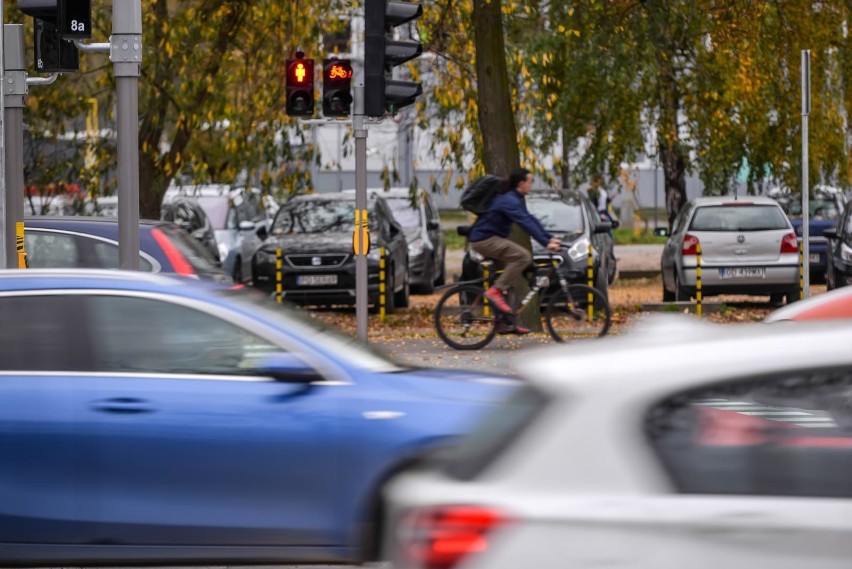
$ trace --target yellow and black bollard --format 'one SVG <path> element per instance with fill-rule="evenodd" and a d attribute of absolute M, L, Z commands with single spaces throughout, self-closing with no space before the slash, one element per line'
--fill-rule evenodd
<path fill-rule="evenodd" d="M 277 303 L 282 304 L 283 302 L 283 257 L 282 250 L 279 246 L 276 251 L 275 296 Z"/>
<path fill-rule="evenodd" d="M 587 257 L 587 275 L 588 285 L 590 288 L 594 288 L 594 270 L 593 247 L 590 241 L 588 248 Z M 591 290 L 588 292 L 587 305 L 587 314 L 590 322 L 594 317 L 594 296 Z"/>
<path fill-rule="evenodd" d="M 701 263 L 701 246 L 699 241 L 696 246 L 696 314 L 700 319 L 702 316 L 702 286 Z"/>
<path fill-rule="evenodd" d="M 25 251 L 25 233 L 24 222 L 16 222 L 16 248 L 18 263 L 18 268 L 28 268 L 28 260 Z"/>
<path fill-rule="evenodd" d="M 799 240 L 798 244 L 799 256 L 799 300 L 804 299 L 804 259 L 803 242 Z"/>
<path fill-rule="evenodd" d="M 379 249 L 379 315 L 381 323 L 385 321 L 386 313 L 386 266 L 385 247 L 381 246 Z"/>

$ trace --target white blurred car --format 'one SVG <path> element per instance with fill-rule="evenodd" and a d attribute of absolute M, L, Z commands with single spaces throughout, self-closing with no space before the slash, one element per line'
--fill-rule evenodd
<path fill-rule="evenodd" d="M 493 414 L 445 460 L 429 468 L 401 473 L 388 487 L 384 554 L 400 569 L 557 569 L 603 567 L 665 569 L 700 568 L 849 569 L 852 560 L 852 324 L 841 321 L 770 327 L 761 324 L 726 326 L 668 317 L 619 337 L 604 339 L 592 345 L 562 347 L 543 352 L 517 366 L 529 384 Z"/>

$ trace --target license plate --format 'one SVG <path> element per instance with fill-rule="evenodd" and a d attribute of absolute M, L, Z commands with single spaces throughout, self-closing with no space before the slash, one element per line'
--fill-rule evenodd
<path fill-rule="evenodd" d="M 820 259 L 820 257 L 818 253 L 814 254 L 809 254 L 809 262 L 812 263 L 819 263 Z"/>
<path fill-rule="evenodd" d="M 725 279 L 756 278 L 765 278 L 765 268 L 761 267 L 736 267 L 732 268 L 719 268 L 720 278 Z"/>
<path fill-rule="evenodd" d="M 296 281 L 299 286 L 312 286 L 335 285 L 337 284 L 337 275 L 298 275 Z"/>

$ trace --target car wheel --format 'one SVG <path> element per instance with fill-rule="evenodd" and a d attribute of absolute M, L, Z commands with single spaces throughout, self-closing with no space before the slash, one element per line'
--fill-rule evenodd
<path fill-rule="evenodd" d="M 434 293 L 435 286 L 434 285 L 432 270 L 430 268 L 429 274 L 425 283 L 418 286 L 417 289 L 419 293 L 424 294 L 430 294 Z M 430 266 L 430 267 L 434 267 L 434 259 Z"/>
<path fill-rule="evenodd" d="M 437 286 L 443 286 L 446 281 L 445 277 L 446 263 L 446 251 L 444 251 L 444 255 L 442 255 L 442 262 L 440 268 L 439 274 L 434 284 Z"/>
<path fill-rule="evenodd" d="M 662 302 L 673 302 L 677 299 L 675 293 L 668 291 L 665 287 L 665 283 L 663 279 L 662 290 Z"/>
<path fill-rule="evenodd" d="M 790 304 L 799 300 L 800 300 L 800 292 L 798 287 L 785 292 L 785 300 L 786 304 Z"/>
<path fill-rule="evenodd" d="M 602 270 L 598 270 L 596 274 L 596 280 L 595 287 L 601 294 L 606 301 L 609 302 L 608 293 L 608 286 L 609 282 L 608 277 Z"/>
<path fill-rule="evenodd" d="M 613 284 L 617 278 L 618 272 L 617 265 L 617 261 L 613 251 L 611 251 L 610 257 L 608 265 L 608 284 Z"/>
<path fill-rule="evenodd" d="M 772 293 L 770 296 L 769 303 L 772 305 L 780 305 L 784 301 L 785 297 L 785 293 Z"/>
<path fill-rule="evenodd" d="M 675 279 L 676 299 L 674 300 L 681 301 L 687 301 L 687 302 L 691 300 L 691 296 L 685 287 L 681 286 L 679 279 L 675 274 Z"/>
<path fill-rule="evenodd" d="M 402 289 L 399 293 L 395 293 L 394 304 L 398 307 L 403 308 L 407 308 L 410 303 L 410 283 L 408 274 L 408 270 L 406 268 L 406 275 L 404 278 L 404 284 Z"/>

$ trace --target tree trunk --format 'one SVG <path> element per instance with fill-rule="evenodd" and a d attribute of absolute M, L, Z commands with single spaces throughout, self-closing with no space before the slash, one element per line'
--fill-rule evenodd
<path fill-rule="evenodd" d="M 686 201 L 686 154 L 679 137 L 677 118 L 679 107 L 679 96 L 673 73 L 660 73 L 659 100 L 660 121 L 658 128 L 658 147 L 664 175 L 664 188 L 669 231 L 671 231 L 674 219 L 682 206 Z"/>
<path fill-rule="evenodd" d="M 478 118 L 483 144 L 483 158 L 486 172 L 506 177 L 514 169 L 520 166 L 520 157 L 506 61 L 502 15 L 502 0 L 473 0 L 473 15 L 476 58 Z M 537 302 L 526 310 L 519 318 L 524 326 L 537 331 L 542 331 L 539 307 Z M 509 238 L 531 251 L 531 243 L 529 235 L 515 225 Z M 514 292 L 521 299 L 529 289 L 525 280 L 521 277 L 514 285 Z"/>

